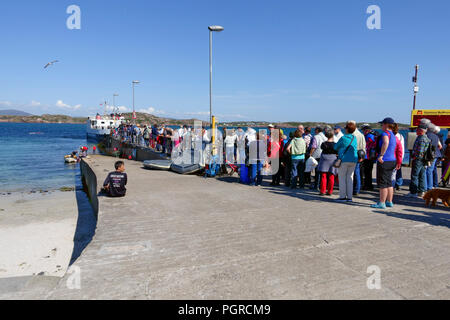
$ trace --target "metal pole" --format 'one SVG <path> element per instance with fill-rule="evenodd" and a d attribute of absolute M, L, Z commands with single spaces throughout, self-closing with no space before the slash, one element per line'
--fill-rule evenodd
<path fill-rule="evenodd" d="M 135 124 L 135 118 L 134 120 L 135 110 L 135 92 L 134 88 L 135 84 L 136 83 L 132 82 L 133 98 L 133 112 L 132 116 L 133 120 L 133 124 Z"/>
<path fill-rule="evenodd" d="M 210 76 L 210 116 L 210 125 L 212 128 L 212 32 L 210 29 L 209 36 L 209 58 Z"/>

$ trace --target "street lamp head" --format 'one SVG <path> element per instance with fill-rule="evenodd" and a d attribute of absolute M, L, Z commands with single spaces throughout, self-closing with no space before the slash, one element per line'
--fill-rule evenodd
<path fill-rule="evenodd" d="M 224 30 L 225 29 L 221 26 L 215 25 L 211 26 L 210 26 L 207 28 L 211 31 L 220 32 Z"/>
<path fill-rule="evenodd" d="M 134 84 L 139 84 L 140 82 L 141 81 L 135 80 L 131 82 Z"/>
<path fill-rule="evenodd" d="M 119 94 L 115 93 L 114 92 L 113 96 L 119 96 Z"/>

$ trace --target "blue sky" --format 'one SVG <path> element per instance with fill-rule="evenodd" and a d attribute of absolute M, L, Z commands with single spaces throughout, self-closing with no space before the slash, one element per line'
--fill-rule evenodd
<path fill-rule="evenodd" d="M 371 1 L 357 0 L 335 1 L 270 1 L 238 0 L 218 1 L 70 0 L 51 0 L 29 1 L 0 1 L 0 109 L 17 108 L 34 114 L 51 113 L 75 115 L 91 115 L 103 109 L 98 105 L 106 99 L 111 105 L 114 91 L 120 95 L 115 101 L 124 110 L 130 110 L 132 103 L 131 80 L 142 81 L 136 88 L 136 109 L 167 117 L 207 119 L 209 110 L 208 25 L 224 25 L 225 31 L 214 35 L 214 91 L 213 110 L 220 120 L 315 121 L 337 122 L 352 119 L 359 121 L 377 121 L 389 115 L 400 122 L 409 122 L 412 105 L 412 77 L 415 64 L 420 64 L 418 108 L 450 108 L 450 1 Z M 81 9 L 81 30 L 69 30 L 66 26 L 66 7 L 76 3 Z M 366 8 L 373 3 L 381 8 L 381 30 L 368 30 Z M 45 70 L 42 66 L 55 59 L 61 61 Z"/>

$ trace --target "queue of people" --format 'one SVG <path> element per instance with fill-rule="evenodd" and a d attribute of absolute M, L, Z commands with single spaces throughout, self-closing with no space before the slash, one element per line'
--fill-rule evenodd
<path fill-rule="evenodd" d="M 376 183 L 379 189 L 379 198 L 372 207 L 378 209 L 383 209 L 394 206 L 393 200 L 394 190 L 399 190 L 403 182 L 402 166 L 405 156 L 405 139 L 399 132 L 398 124 L 393 119 L 388 117 L 379 122 L 382 127 L 381 134 L 364 123 L 359 129 L 355 121 L 348 121 L 343 129 L 340 125 L 314 128 L 315 135 L 311 134 L 311 128 L 300 125 L 288 138 L 277 128 L 271 125 L 267 128 L 269 133 L 266 137 L 250 128 L 245 133 L 241 128 L 224 130 L 224 156 L 228 162 L 238 163 L 243 151 L 249 159 L 250 185 L 260 185 L 262 180 L 261 171 L 277 162 L 277 171 L 271 173 L 272 179 L 271 186 L 279 186 L 283 180 L 290 189 L 307 188 L 318 191 L 320 196 L 331 196 L 337 184 L 340 196 L 335 201 L 350 202 L 363 190 L 374 190 L 372 172 L 376 165 Z M 416 130 L 417 136 L 411 155 L 412 159 L 412 170 L 409 197 L 422 197 L 424 192 L 438 186 L 437 164 L 441 159 L 444 166 L 449 164 L 450 149 L 444 150 L 442 139 L 438 135 L 440 129 L 425 118 Z M 256 148 L 266 150 L 267 157 L 256 156 L 251 151 Z M 449 138 L 444 145 L 450 144 Z M 238 140 L 241 144 L 238 148 Z"/>
<path fill-rule="evenodd" d="M 388 117 L 380 121 L 382 129 L 380 134 L 366 123 L 358 128 L 356 121 L 349 120 L 343 129 L 340 125 L 314 128 L 314 135 L 312 128 L 299 125 L 295 131 L 286 136 L 281 128 L 271 125 L 265 130 L 234 128 L 219 130 L 215 133 L 215 147 L 220 157 L 223 168 L 239 165 L 248 167 L 249 176 L 248 183 L 254 186 L 261 185 L 264 175 L 272 175 L 271 186 L 279 186 L 282 182 L 291 189 L 304 189 L 308 187 L 313 190 L 317 190 L 320 196 L 332 196 L 337 185 L 339 190 L 339 196 L 335 201 L 350 202 L 363 190 L 369 191 L 374 189 L 372 172 L 376 164 L 376 182 L 379 189 L 379 198 L 372 208 L 383 209 L 394 206 L 393 201 L 394 190 L 398 190 L 403 183 L 402 165 L 405 155 L 405 142 L 394 119 Z M 440 128 L 424 118 L 416 130 L 417 136 L 411 155 L 412 167 L 409 197 L 421 197 L 425 191 L 438 187 L 437 163 L 442 160 L 444 166 L 450 164 L 450 138 L 444 143 L 439 135 Z M 197 130 L 183 125 L 178 129 L 172 129 L 164 125 L 156 126 L 122 125 L 112 133 L 119 136 L 122 140 L 153 148 L 168 154 L 175 150 L 201 150 L 205 154 L 210 153 L 212 144 L 211 132 L 203 128 Z M 209 164 L 204 157 L 200 157 L 203 166 Z"/>
<path fill-rule="evenodd" d="M 151 125 L 127 124 L 122 124 L 117 128 L 111 130 L 112 136 L 119 139 L 123 142 L 128 142 L 138 146 L 149 147 L 166 154 L 170 154 L 172 149 L 172 138 L 174 135 L 174 130 L 168 126 L 162 125 Z"/>

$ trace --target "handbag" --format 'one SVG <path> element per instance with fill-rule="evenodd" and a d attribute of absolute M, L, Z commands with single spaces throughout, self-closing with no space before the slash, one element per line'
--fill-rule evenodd
<path fill-rule="evenodd" d="M 333 164 L 333 167 L 338 168 L 342 165 L 342 160 L 338 157 Z M 353 136 L 351 141 L 344 152 L 343 154 L 344 156 L 346 152 L 347 152 L 351 145 L 355 137 Z"/>

